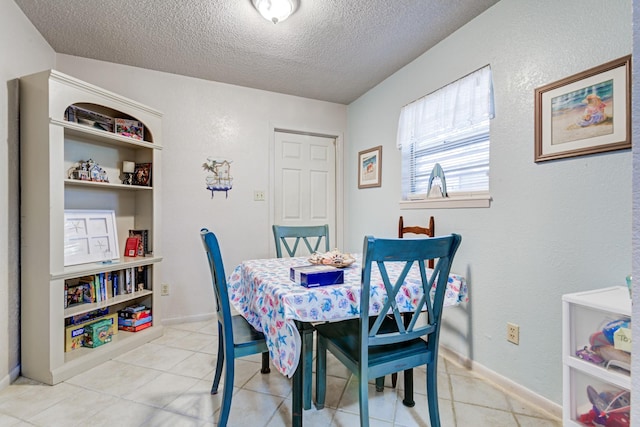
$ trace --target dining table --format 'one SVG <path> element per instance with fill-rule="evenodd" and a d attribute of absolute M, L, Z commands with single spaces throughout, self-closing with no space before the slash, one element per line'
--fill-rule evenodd
<path fill-rule="evenodd" d="M 312 324 L 322 322 L 335 322 L 360 317 L 360 302 L 362 254 L 351 254 L 355 261 L 350 266 L 343 268 L 344 276 L 343 283 L 314 287 L 305 287 L 292 280 L 290 274 L 291 268 L 310 265 L 309 257 L 275 258 L 245 260 L 235 267 L 227 282 L 230 301 L 236 311 L 244 317 L 254 328 L 264 333 L 271 360 L 276 370 L 292 379 L 292 425 L 296 427 L 302 426 L 303 363 L 312 363 L 309 357 L 303 357 L 301 333 L 312 331 Z M 407 276 L 396 299 L 398 310 L 411 311 L 424 294 L 417 264 Z M 468 301 L 467 283 L 462 275 L 450 273 L 444 300 L 444 307 L 455 306 Z M 384 304 L 386 293 L 378 268 L 373 265 L 370 292 L 370 314 L 377 314 Z M 391 280 L 395 280 L 399 275 L 404 263 L 389 263 L 386 267 Z M 311 384 L 305 384 L 306 388 L 310 396 Z M 311 348 L 308 343 L 306 351 L 310 352 Z M 428 277 L 432 270 L 427 269 Z"/>

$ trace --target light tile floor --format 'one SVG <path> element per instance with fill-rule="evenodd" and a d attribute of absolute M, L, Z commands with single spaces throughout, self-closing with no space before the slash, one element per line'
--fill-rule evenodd
<path fill-rule="evenodd" d="M 213 320 L 175 325 L 165 328 L 164 336 L 52 387 L 22 377 L 0 392 L 0 426 L 171 426 L 216 426 L 221 395 L 209 395 L 215 365 L 217 346 L 216 326 Z M 439 364 L 439 389 L 442 426 L 478 427 L 527 426 L 561 426 L 560 420 L 502 391 L 473 373 L 442 357 Z M 270 374 L 260 374 L 260 357 L 237 359 L 235 386 L 229 426 L 271 427 L 291 425 L 291 381 L 273 369 Z M 370 426 L 391 427 L 429 426 L 425 389 L 425 369 L 416 369 L 414 375 L 416 407 L 410 409 L 402 405 L 403 391 L 401 374 L 397 390 L 387 386 L 380 394 L 370 384 Z M 341 364 L 329 358 L 326 409 L 304 411 L 304 426 L 321 426 L 349 427 L 359 424 L 357 385 Z"/>

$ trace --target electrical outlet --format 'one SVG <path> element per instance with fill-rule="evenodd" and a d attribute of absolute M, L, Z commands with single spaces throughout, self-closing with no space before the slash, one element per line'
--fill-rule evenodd
<path fill-rule="evenodd" d="M 161 287 L 161 296 L 168 296 L 169 294 L 169 284 L 162 284 Z"/>
<path fill-rule="evenodd" d="M 507 323 L 507 341 L 508 341 L 514 344 L 519 345 L 519 326 L 515 324 L 511 323 Z"/>
<path fill-rule="evenodd" d="M 254 201 L 264 201 L 265 199 L 265 195 L 264 191 L 260 190 L 255 190 L 254 193 Z"/>

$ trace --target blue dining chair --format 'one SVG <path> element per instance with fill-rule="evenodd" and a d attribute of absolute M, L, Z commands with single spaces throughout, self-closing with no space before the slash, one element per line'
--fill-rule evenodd
<path fill-rule="evenodd" d="M 300 256 L 298 249 L 303 247 L 299 245 L 302 241 L 310 254 L 316 252 L 320 249 L 320 245 L 324 240 L 324 252 L 330 251 L 329 238 L 329 229 L 328 224 L 317 226 L 292 226 L 274 225 L 272 226 L 274 237 L 277 257 L 282 259 L 283 255 L 282 247 L 284 247 L 289 257 Z M 302 347 L 301 351 L 302 355 L 301 360 L 303 364 L 303 409 L 311 409 L 311 406 L 313 341 L 313 327 L 307 323 L 297 323 L 301 335 Z"/>
<path fill-rule="evenodd" d="M 217 426 L 225 427 L 227 423 L 230 411 L 234 380 L 234 366 L 236 358 L 262 353 L 269 355 L 264 335 L 251 326 L 241 315 L 232 315 L 223 263 L 217 238 L 213 232 L 203 228 L 200 233 L 209 264 L 216 303 L 216 310 L 218 321 L 218 350 L 215 374 L 210 394 L 217 394 L 223 366 L 226 366 L 222 403 Z"/>
<path fill-rule="evenodd" d="M 272 225 L 275 242 L 276 252 L 277 258 L 283 258 L 282 246 L 285 248 L 289 257 L 299 256 L 298 248 L 301 241 L 303 242 L 310 254 L 318 251 L 323 240 L 324 240 L 324 252 L 330 251 L 329 238 L 329 226 L 327 224 L 316 226 L 292 226 Z M 291 247 L 290 242 L 293 242 Z"/>
<path fill-rule="evenodd" d="M 424 365 L 427 373 L 426 384 L 431 427 L 440 427 L 437 385 L 438 344 L 444 298 L 452 261 L 462 239 L 457 233 L 452 235 L 427 239 L 378 239 L 366 235 L 364 242 L 362 273 L 362 286 L 359 318 L 340 322 L 316 325 L 317 343 L 316 368 L 316 405 L 319 410 L 324 407 L 326 388 L 326 359 L 328 350 L 357 377 L 359 388 L 360 426 L 369 426 L 368 395 L 368 380 Z M 401 290 L 406 276 L 414 265 L 420 272 L 423 296 L 417 303 L 406 326 L 395 298 Z M 369 316 L 369 300 L 373 268 L 378 268 L 387 296 L 386 302 L 377 315 Z M 388 262 L 404 262 L 402 271 L 393 284 L 385 267 Z M 426 267 L 429 259 L 436 259 L 436 264 L 432 274 L 427 278 Z M 421 322 L 416 322 L 424 309 L 427 313 Z M 435 293 L 432 301 L 430 292 L 435 282 Z"/>

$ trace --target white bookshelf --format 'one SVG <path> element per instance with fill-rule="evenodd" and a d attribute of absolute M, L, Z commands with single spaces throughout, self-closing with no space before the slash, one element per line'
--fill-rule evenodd
<path fill-rule="evenodd" d="M 161 216 L 159 211 L 161 180 L 161 113 L 140 103 L 53 70 L 49 70 L 20 78 L 21 143 L 21 369 L 24 376 L 49 384 L 55 384 L 162 335 L 162 314 L 158 300 L 162 250 L 160 242 Z M 64 211 L 70 209 L 115 210 L 119 258 L 108 264 L 97 262 L 74 265 L 64 265 Z M 112 315 L 125 306 L 140 302 L 152 308 L 154 325 L 144 330 L 133 333 L 118 331 L 111 342 L 95 348 L 81 348 L 65 352 L 65 319 L 100 308 L 107 308 Z M 103 301 L 65 307 L 65 280 L 143 266 L 148 270 L 147 288 L 126 294 L 113 295 Z M 144 141 L 65 120 L 65 112 L 69 106 L 77 106 L 112 117 L 123 117 L 144 123 Z M 152 186 L 122 185 L 122 161 L 152 164 Z M 69 171 L 77 162 L 90 159 L 101 165 L 107 173 L 110 182 L 81 181 L 70 178 Z M 149 231 L 149 244 L 152 254 L 141 257 L 124 258 L 125 243 L 130 229 L 145 229 Z"/>

